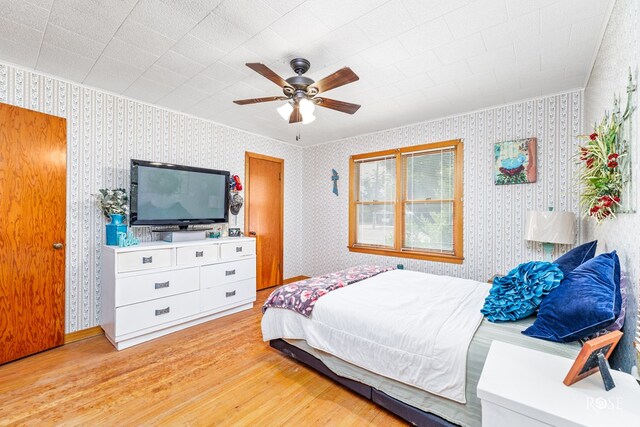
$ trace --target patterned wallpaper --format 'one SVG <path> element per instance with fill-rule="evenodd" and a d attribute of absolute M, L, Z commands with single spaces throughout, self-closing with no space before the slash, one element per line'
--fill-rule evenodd
<path fill-rule="evenodd" d="M 571 157 L 577 144 L 575 136 L 581 133 L 582 117 L 582 91 L 577 91 L 485 110 L 350 138 L 308 148 L 304 152 L 305 169 L 304 230 L 314 230 L 313 238 L 304 239 L 304 270 L 306 274 L 320 274 L 363 263 L 380 263 L 386 265 L 404 264 L 406 269 L 484 280 L 498 273 L 506 273 L 520 262 L 543 258 L 541 244 L 523 241 L 523 228 L 528 210 L 543 210 L 550 206 L 561 211 L 577 211 L 578 198 L 574 190 L 573 180 L 575 165 Z M 464 138 L 464 263 L 460 265 L 354 253 L 348 252 L 348 157 L 354 154 L 452 139 Z M 495 186 L 493 182 L 493 144 L 500 141 L 537 136 L 538 166 L 538 180 L 533 184 Z M 337 198 L 332 192 L 331 171 L 333 167 L 341 175 L 338 184 L 340 194 Z M 556 247 L 556 256 L 569 248 Z M 579 223 L 578 234 L 582 240 L 582 228 Z"/>
<path fill-rule="evenodd" d="M 6 103 L 66 118 L 68 129 L 68 152 L 67 203 L 66 333 L 98 325 L 100 316 L 100 254 L 104 236 L 104 221 L 92 197 L 100 187 L 129 187 L 129 159 L 134 158 L 229 170 L 244 179 L 244 160 L 245 150 L 285 159 L 285 188 L 284 277 L 302 275 L 302 208 L 299 202 L 302 198 L 302 148 L 241 131 L 189 116 L 27 71 L 0 63 L 0 102 Z M 140 229 L 138 233 L 143 240 L 151 240 L 152 236 L 147 229 Z M 243 209 L 238 217 L 238 224 L 243 224 Z"/>
<path fill-rule="evenodd" d="M 634 0 L 617 0 L 614 8 L 585 91 L 585 125 L 588 129 L 592 123 L 600 120 L 606 110 L 611 110 L 614 93 L 622 95 L 624 109 L 629 66 L 633 69 L 634 79 L 638 81 L 638 58 L 640 46 L 639 41 L 640 31 L 638 24 L 640 18 L 638 1 Z M 638 226 L 640 222 L 640 213 L 619 214 L 616 219 L 607 221 L 598 227 L 591 220 L 587 224 L 589 238 L 599 240 L 599 252 L 617 250 L 620 256 L 623 270 L 629 273 L 631 286 L 628 293 L 635 297 L 629 299 L 630 303 L 626 316 L 627 333 L 623 336 L 621 345 L 627 348 L 629 352 L 617 352 L 614 362 L 628 371 L 636 362 L 632 352 L 633 328 L 637 320 L 637 300 L 640 289 L 640 245 L 638 237 Z M 636 206 L 640 205 L 640 123 L 640 115 L 637 109 L 633 119 L 633 127 L 636 131 L 633 147 L 633 158 L 636 195 Z M 638 94 L 636 93 L 634 104 L 638 105 Z"/>

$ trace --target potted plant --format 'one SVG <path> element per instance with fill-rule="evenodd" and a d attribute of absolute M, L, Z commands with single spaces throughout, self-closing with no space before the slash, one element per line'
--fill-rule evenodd
<path fill-rule="evenodd" d="M 120 188 L 114 189 L 100 189 L 96 197 L 99 207 L 106 218 L 110 219 L 110 223 L 106 225 L 106 245 L 118 245 L 118 233 L 127 233 L 127 226 L 125 222 L 125 218 L 128 212 L 128 197 L 125 189 Z"/>

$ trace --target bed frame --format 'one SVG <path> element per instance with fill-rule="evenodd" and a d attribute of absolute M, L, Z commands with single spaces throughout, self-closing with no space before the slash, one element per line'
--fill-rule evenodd
<path fill-rule="evenodd" d="M 306 365 L 319 372 L 345 387 L 384 408 L 415 426 L 434 427 L 454 427 L 455 425 L 446 420 L 435 415 L 418 409 L 388 395 L 370 386 L 338 375 L 329 369 L 323 362 L 301 349 L 292 345 L 281 339 L 270 340 L 270 345 L 284 354 Z"/>

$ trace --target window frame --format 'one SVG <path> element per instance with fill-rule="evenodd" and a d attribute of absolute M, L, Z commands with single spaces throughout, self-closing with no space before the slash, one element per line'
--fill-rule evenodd
<path fill-rule="evenodd" d="M 458 139 L 400 148 L 352 155 L 349 159 L 349 240 L 348 249 L 352 252 L 443 262 L 461 264 L 464 260 L 463 251 L 463 144 L 461 139 Z M 407 249 L 403 248 L 404 244 L 405 220 L 405 204 L 411 201 L 406 199 L 407 194 L 405 170 L 406 155 L 411 153 L 445 149 L 450 147 L 455 154 L 454 173 L 453 218 L 453 233 L 454 251 L 450 254 L 425 250 Z M 357 205 L 362 203 L 357 200 L 359 192 L 358 183 L 356 176 L 356 162 L 370 159 L 372 160 L 377 157 L 395 157 L 396 165 L 394 213 L 394 242 L 392 248 L 374 245 L 356 244 L 357 238 Z"/>

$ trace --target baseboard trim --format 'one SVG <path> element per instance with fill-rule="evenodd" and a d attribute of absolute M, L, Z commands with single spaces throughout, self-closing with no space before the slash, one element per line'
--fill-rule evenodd
<path fill-rule="evenodd" d="M 297 276 L 293 277 L 283 280 L 282 284 L 284 285 L 298 281 L 308 279 L 311 277 L 302 275 L 301 276 Z"/>
<path fill-rule="evenodd" d="M 64 344 L 67 344 L 82 340 L 96 336 L 103 335 L 104 333 L 103 329 L 99 326 L 94 327 L 77 331 L 65 335 Z"/>

